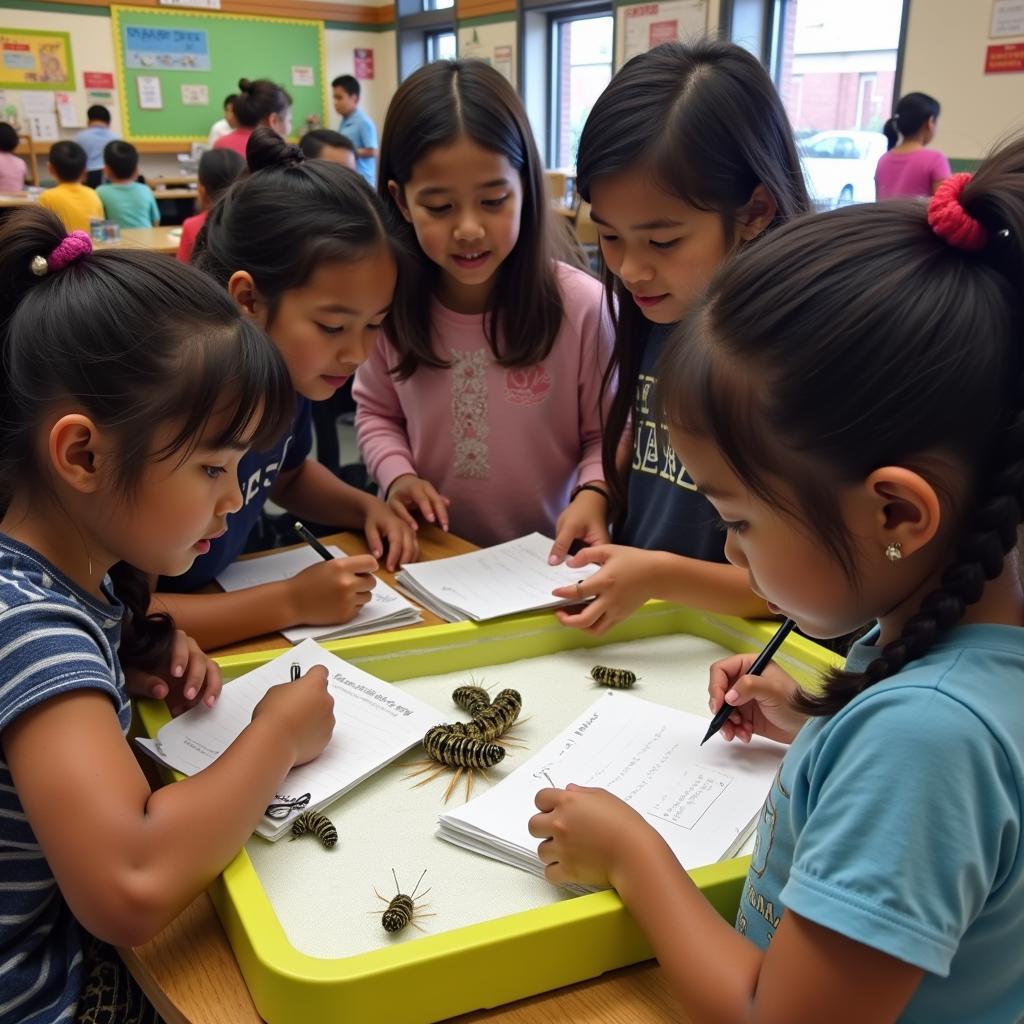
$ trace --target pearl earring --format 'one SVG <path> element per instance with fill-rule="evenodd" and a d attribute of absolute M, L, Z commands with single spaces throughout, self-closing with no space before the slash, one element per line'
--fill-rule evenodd
<path fill-rule="evenodd" d="M 897 541 L 889 544 L 885 549 L 885 556 L 891 563 L 895 563 L 903 558 L 901 543 Z"/>

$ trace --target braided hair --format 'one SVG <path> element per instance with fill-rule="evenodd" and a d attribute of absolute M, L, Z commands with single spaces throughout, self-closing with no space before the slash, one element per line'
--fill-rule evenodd
<path fill-rule="evenodd" d="M 952 516 L 954 552 L 937 585 L 895 638 L 863 672 L 833 671 L 821 695 L 800 694 L 797 704 L 811 715 L 833 714 L 864 690 L 926 654 L 1002 572 L 1024 511 L 1024 138 L 993 154 L 955 196 L 955 214 L 978 242 L 970 249 L 947 241 L 948 229 L 929 226 L 927 203 L 910 200 L 847 208 L 792 222 L 731 262 L 714 280 L 704 300 L 678 328 L 666 350 L 660 370 L 661 398 L 667 419 L 681 430 L 708 437 L 751 492 L 815 535 L 857 588 L 853 542 L 845 532 L 837 496 L 841 487 L 867 478 L 877 467 L 902 464 L 929 480 Z M 772 479 L 786 479 L 796 501 L 782 499 Z"/>

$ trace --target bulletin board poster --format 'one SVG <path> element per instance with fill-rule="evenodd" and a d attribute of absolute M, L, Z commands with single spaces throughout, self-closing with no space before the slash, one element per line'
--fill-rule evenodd
<path fill-rule="evenodd" d="M 42 89 L 58 91 L 70 91 L 76 88 L 69 33 L 0 28 L 0 87 L 24 90 Z"/>
<path fill-rule="evenodd" d="M 625 7 L 624 61 L 647 51 L 663 42 L 688 40 L 705 34 L 707 17 L 706 0 L 672 0 L 662 3 L 646 3 Z"/>
<path fill-rule="evenodd" d="M 211 70 L 207 32 L 193 29 L 168 29 L 126 24 L 123 26 L 125 62 L 126 67 L 151 70 L 155 69 L 187 72 Z"/>

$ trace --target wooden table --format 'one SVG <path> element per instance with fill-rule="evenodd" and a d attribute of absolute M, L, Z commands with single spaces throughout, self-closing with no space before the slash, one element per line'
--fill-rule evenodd
<path fill-rule="evenodd" d="M 0 193 L 0 208 L 17 208 L 37 205 L 37 200 L 26 192 L 9 192 L 7 193 Z"/>
<path fill-rule="evenodd" d="M 171 254 L 176 254 L 180 240 L 180 228 L 166 227 L 152 227 L 150 228 L 125 228 L 121 229 L 119 242 L 94 242 L 94 248 L 99 249 L 121 248 L 126 249 L 136 248 Z"/>
<path fill-rule="evenodd" d="M 154 940 L 139 948 L 120 950 L 122 957 L 167 1024 L 257 1024 L 261 1021 L 208 895 L 204 891 Z M 687 1020 L 671 995 L 660 967 L 653 961 L 617 970 L 597 978 L 490 1010 L 481 1010 L 452 1019 L 463 1024 L 486 1021 L 495 1024 L 552 1024 L 566 1020 L 578 1024 L 651 1024 L 655 1022 L 683 1022 Z M 435 559 L 474 550 L 474 545 L 429 526 L 420 528 L 421 559 Z M 281 634 L 271 634 L 215 651 L 218 656 L 288 646 Z M 337 544 L 353 554 L 368 552 L 362 535 L 343 533 L 322 539 L 325 544 Z M 440 619 L 423 609 L 424 624 L 437 624 Z M 378 575 L 391 584 L 393 575 L 383 570 Z M 353 1020 L 352 1024 L 378 1024 Z M 295 1024 L 320 1024 L 298 1020 Z"/>
<path fill-rule="evenodd" d="M 154 188 L 153 193 L 155 198 L 158 202 L 166 200 L 183 200 L 190 199 L 194 201 L 199 197 L 195 188 L 177 187 L 173 188 Z"/>

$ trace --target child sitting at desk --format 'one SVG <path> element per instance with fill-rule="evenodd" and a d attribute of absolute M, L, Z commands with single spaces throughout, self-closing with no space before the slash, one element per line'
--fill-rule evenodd
<path fill-rule="evenodd" d="M 199 161 L 197 195 L 201 212 L 186 219 L 183 223 L 177 258 L 180 262 L 189 262 L 199 231 L 205 223 L 210 211 L 220 197 L 245 169 L 245 160 L 234 150 L 221 148 L 205 152 Z"/>
<path fill-rule="evenodd" d="M 58 180 L 58 184 L 42 193 L 39 203 L 59 216 L 68 231 L 79 230 L 89 232 L 91 219 L 102 219 L 104 215 L 103 204 L 96 192 L 82 183 L 86 169 L 86 152 L 78 143 L 66 140 L 55 143 L 51 148 L 47 167 L 50 174 Z"/>
<path fill-rule="evenodd" d="M 5 122 L 0 122 L 0 192 L 17 192 L 23 190 L 25 186 L 26 170 L 25 162 L 14 154 L 19 141 L 17 132 L 11 125 Z"/>
<path fill-rule="evenodd" d="M 110 183 L 101 185 L 96 190 L 102 202 L 106 218 L 117 222 L 121 228 L 143 228 L 157 226 L 160 222 L 160 214 L 152 188 L 138 181 L 139 153 L 132 144 L 119 140 L 108 143 L 104 150 L 104 170 Z"/>

